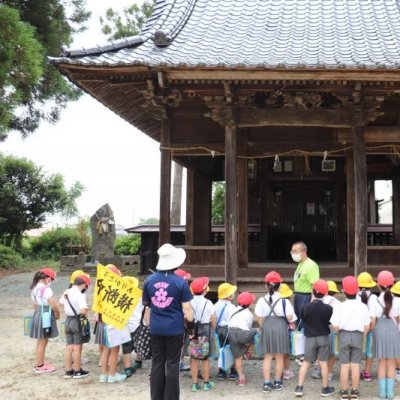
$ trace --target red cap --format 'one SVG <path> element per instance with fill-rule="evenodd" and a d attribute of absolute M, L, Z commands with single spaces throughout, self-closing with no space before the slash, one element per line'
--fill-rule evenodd
<path fill-rule="evenodd" d="M 209 282 L 209 278 L 207 277 L 202 277 L 194 279 L 190 286 L 191 290 L 192 290 L 193 294 L 201 294 L 206 290 L 207 290 Z"/>
<path fill-rule="evenodd" d="M 249 292 L 243 292 L 239 294 L 237 300 L 238 305 L 244 306 L 248 306 L 254 302 L 255 298 L 255 296 Z"/>
<path fill-rule="evenodd" d="M 80 275 L 75 279 L 79 279 L 83 281 L 89 286 L 91 284 L 91 280 L 89 275 L 87 274 L 84 274 Z"/>
<path fill-rule="evenodd" d="M 270 271 L 272 272 L 267 273 L 264 280 L 265 280 L 266 283 L 281 283 L 282 281 L 281 275 L 279 273 L 275 271 Z"/>
<path fill-rule="evenodd" d="M 349 295 L 353 295 L 357 294 L 359 290 L 359 286 L 357 280 L 354 276 L 346 276 L 342 281 L 342 286 L 345 293 Z"/>
<path fill-rule="evenodd" d="M 191 274 L 187 272 L 183 269 L 177 269 L 174 273 L 179 276 L 186 280 L 189 280 L 191 278 Z"/>
<path fill-rule="evenodd" d="M 327 294 L 329 290 L 327 281 L 320 279 L 321 280 L 317 280 L 313 285 L 313 289 L 315 290 L 315 292 L 325 295 Z"/>
<path fill-rule="evenodd" d="M 380 272 L 379 273 L 377 278 L 378 284 L 379 286 L 386 287 L 392 286 L 394 283 L 394 277 L 392 273 L 389 271 L 385 270 Z"/>
<path fill-rule="evenodd" d="M 112 264 L 108 264 L 107 266 L 106 264 L 106 268 L 110 271 L 116 274 L 121 277 L 122 277 L 122 273 L 121 272 L 116 266 Z"/>
<path fill-rule="evenodd" d="M 56 272 L 51 268 L 47 267 L 43 267 L 45 268 L 40 269 L 40 272 L 45 275 L 49 277 L 53 280 L 55 280 L 56 276 Z"/>

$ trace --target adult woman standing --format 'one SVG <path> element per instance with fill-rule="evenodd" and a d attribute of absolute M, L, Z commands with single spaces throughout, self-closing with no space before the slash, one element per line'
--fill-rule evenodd
<path fill-rule="evenodd" d="M 188 284 L 182 277 L 178 276 L 173 272 L 185 261 L 186 252 L 180 248 L 176 248 L 170 244 L 164 244 L 158 249 L 159 259 L 157 266 L 157 272 L 152 275 L 145 281 L 143 291 L 143 305 L 147 307 L 145 317 L 150 326 L 150 330 L 152 357 L 152 365 L 150 377 L 151 400 L 179 400 L 179 365 L 184 333 L 184 317 L 189 329 L 193 329 L 193 314 L 190 302 L 192 298 Z"/>

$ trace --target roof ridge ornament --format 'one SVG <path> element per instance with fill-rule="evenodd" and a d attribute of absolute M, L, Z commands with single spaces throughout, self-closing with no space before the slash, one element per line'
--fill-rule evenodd
<path fill-rule="evenodd" d="M 152 40 L 157 47 L 161 48 L 169 46 L 172 42 L 172 38 L 169 36 L 164 32 L 160 30 L 157 30 L 152 38 Z"/>

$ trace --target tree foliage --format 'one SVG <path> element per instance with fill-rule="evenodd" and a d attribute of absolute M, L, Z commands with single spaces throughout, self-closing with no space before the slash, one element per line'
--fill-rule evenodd
<path fill-rule="evenodd" d="M 102 17 L 100 17 L 100 22 L 102 26 L 102 32 L 107 36 L 109 41 L 127 37 L 138 35 L 147 19 L 151 16 L 154 8 L 155 0 L 146 0 L 139 6 L 136 4 L 124 8 L 121 15 L 120 13 L 111 8 L 106 10 L 106 14 Z"/>
<path fill-rule="evenodd" d="M 17 130 L 25 137 L 36 129 L 41 121 L 45 120 L 53 123 L 59 119 L 61 109 L 71 100 L 76 100 L 79 96 L 79 90 L 71 84 L 47 61 L 47 57 L 57 55 L 63 46 L 69 46 L 72 42 L 73 34 L 84 29 L 83 23 L 89 18 L 90 14 L 84 10 L 85 0 L 3 0 L 0 7 L 0 140 L 4 140 L 9 130 Z"/>
<path fill-rule="evenodd" d="M 225 182 L 213 182 L 212 195 L 212 224 L 219 225 L 224 224 L 225 218 Z"/>
<path fill-rule="evenodd" d="M 6 245 L 16 239 L 20 239 L 24 231 L 35 228 L 40 228 L 45 221 L 47 216 L 59 213 L 65 216 L 72 216 L 77 214 L 76 200 L 85 188 L 77 181 L 69 190 L 65 187 L 63 178 L 60 174 L 48 175 L 39 167 L 29 160 L 0 154 L 0 237 Z"/>
<path fill-rule="evenodd" d="M 114 248 L 115 254 L 120 255 L 137 255 L 141 244 L 141 236 L 138 234 L 128 234 L 130 235 L 121 236 L 117 237 L 115 241 L 115 246 Z"/>

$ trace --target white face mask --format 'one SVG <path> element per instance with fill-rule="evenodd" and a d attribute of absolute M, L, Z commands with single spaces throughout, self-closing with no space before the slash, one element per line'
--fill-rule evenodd
<path fill-rule="evenodd" d="M 297 263 L 301 261 L 301 254 L 297 253 L 291 253 L 291 258 L 292 256 L 293 261 Z"/>

